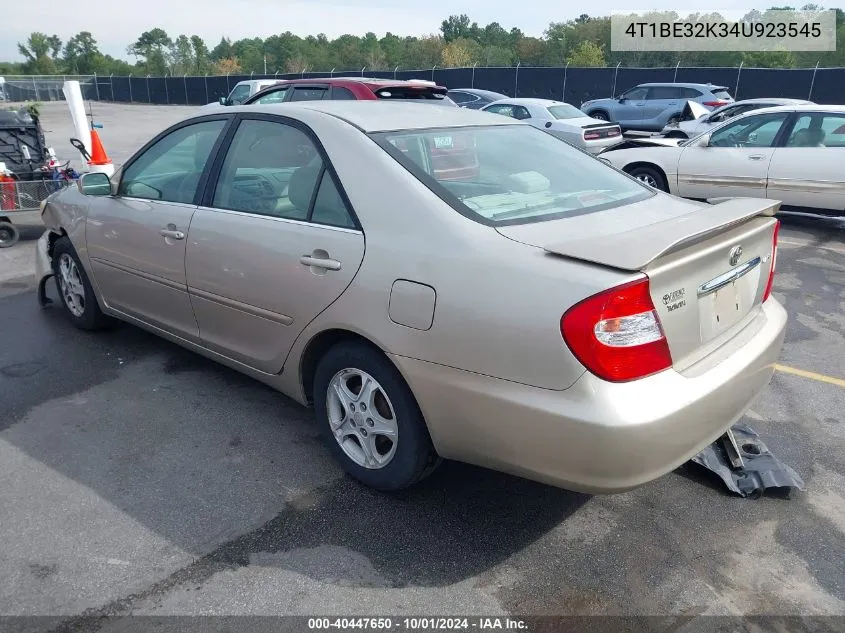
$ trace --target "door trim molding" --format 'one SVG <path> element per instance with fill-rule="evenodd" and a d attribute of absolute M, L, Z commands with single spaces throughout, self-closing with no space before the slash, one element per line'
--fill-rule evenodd
<path fill-rule="evenodd" d="M 286 326 L 290 325 L 295 321 L 292 317 L 247 304 L 242 302 L 189 286 L 188 293 L 199 298 L 257 317 L 265 319 Z"/>
<path fill-rule="evenodd" d="M 94 256 L 89 256 L 91 262 L 115 269 L 128 274 L 136 276 L 155 283 L 185 292 L 187 289 L 186 284 L 180 282 L 176 282 L 159 276 L 148 273 Z"/>

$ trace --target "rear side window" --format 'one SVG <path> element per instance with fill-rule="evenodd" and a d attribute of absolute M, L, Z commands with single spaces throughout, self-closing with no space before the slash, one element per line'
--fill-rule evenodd
<path fill-rule="evenodd" d="M 680 89 L 676 87 L 664 86 L 650 87 L 648 99 L 652 100 L 673 99 L 680 98 Z"/>
<path fill-rule="evenodd" d="M 344 87 L 338 86 L 333 86 L 331 93 L 331 100 L 358 100 L 352 91 Z"/>
<path fill-rule="evenodd" d="M 448 92 L 449 97 L 455 102 L 459 104 L 472 102 L 478 100 L 478 97 L 470 94 L 458 91 Z"/>
<path fill-rule="evenodd" d="M 691 88 L 683 87 L 685 88 L 680 88 L 680 95 L 682 98 L 691 99 L 701 97 L 703 93 L 699 90 Z"/>
<path fill-rule="evenodd" d="M 726 90 L 714 90 L 712 94 L 717 98 L 721 100 L 731 100 L 733 99 L 730 93 Z"/>
<path fill-rule="evenodd" d="M 327 90 L 323 88 L 307 87 L 295 87 L 292 95 L 290 101 L 301 101 L 322 100 L 326 94 Z"/>

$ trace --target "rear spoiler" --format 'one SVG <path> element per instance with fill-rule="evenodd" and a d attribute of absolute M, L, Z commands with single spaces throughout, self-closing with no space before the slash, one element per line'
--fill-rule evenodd
<path fill-rule="evenodd" d="M 640 271 L 660 257 L 679 250 L 711 235 L 743 223 L 756 216 L 774 216 L 782 202 L 755 198 L 714 198 L 715 204 L 674 218 L 620 233 L 598 236 L 599 244 L 595 240 L 583 241 L 575 240 L 544 246 L 545 252 L 628 271 Z"/>

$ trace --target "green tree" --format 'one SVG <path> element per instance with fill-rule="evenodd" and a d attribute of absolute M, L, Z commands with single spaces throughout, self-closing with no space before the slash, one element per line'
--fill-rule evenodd
<path fill-rule="evenodd" d="M 86 30 L 71 37 L 67 42 L 64 49 L 64 66 L 67 71 L 74 74 L 91 74 L 104 71 L 104 59 L 92 34 Z"/>
<path fill-rule="evenodd" d="M 54 74 L 58 70 L 55 60 L 58 56 L 62 46 L 61 40 L 55 35 L 49 36 L 41 32 L 32 32 L 25 43 L 18 43 L 18 51 L 25 59 L 24 66 L 25 72 L 32 74 Z"/>
<path fill-rule="evenodd" d="M 451 15 L 441 23 L 441 34 L 446 43 L 452 42 L 457 39 L 473 39 L 478 40 L 480 33 L 477 23 L 471 22 L 469 17 L 465 14 L 459 15 Z"/>
<path fill-rule="evenodd" d="M 191 35 L 190 40 L 193 53 L 193 72 L 197 75 L 205 74 L 209 70 L 210 62 L 210 53 L 204 40 L 199 35 Z"/>
<path fill-rule="evenodd" d="M 601 67 L 606 65 L 603 49 L 595 43 L 590 41 L 582 41 L 567 59 L 567 62 L 574 67 Z"/>
<path fill-rule="evenodd" d="M 170 72 L 174 75 L 184 75 L 190 73 L 195 67 L 194 49 L 190 39 L 185 34 L 180 34 L 171 45 L 169 53 L 170 61 Z"/>
<path fill-rule="evenodd" d="M 168 49 L 173 42 L 164 30 L 160 28 L 155 28 L 149 31 L 143 32 L 137 41 L 128 47 L 127 52 L 137 58 L 143 58 L 142 70 L 150 75 L 164 75 L 168 70 L 168 61 L 167 57 Z"/>
<path fill-rule="evenodd" d="M 231 40 L 225 37 L 222 37 L 220 42 L 212 49 L 210 56 L 212 61 L 218 61 L 222 59 L 229 59 L 232 57 L 233 53 Z"/>

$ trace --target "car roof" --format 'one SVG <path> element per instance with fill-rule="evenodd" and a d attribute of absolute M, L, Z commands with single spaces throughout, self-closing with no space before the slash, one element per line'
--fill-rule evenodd
<path fill-rule="evenodd" d="M 485 96 L 495 97 L 500 100 L 503 99 L 508 98 L 507 95 L 493 91 L 486 90 L 482 89 L 468 88 L 450 88 L 448 92 L 463 92 L 476 95 Z"/>
<path fill-rule="evenodd" d="M 380 88 L 394 86 L 423 85 L 428 85 L 433 87 L 444 88 L 436 83 L 424 80 L 408 80 L 347 76 L 341 76 L 337 77 L 323 77 L 292 79 L 282 79 L 278 80 L 278 84 L 312 84 L 316 83 L 334 85 L 341 85 L 351 83 L 356 83 L 363 84 L 372 88 Z"/>
<path fill-rule="evenodd" d="M 809 105 L 813 102 L 807 100 L 787 98 L 754 98 L 752 99 L 745 99 L 733 102 L 730 106 L 755 103 L 771 103 L 779 105 L 798 105 L 805 104 Z"/>
<path fill-rule="evenodd" d="M 555 105 L 565 105 L 565 102 L 554 100 L 535 98 L 505 98 L 494 103 L 501 104 L 526 105 L 534 105 L 544 107 Z"/>
<path fill-rule="evenodd" d="M 234 112 L 256 112 L 280 115 L 294 116 L 305 111 L 316 112 L 343 120 L 367 133 L 374 132 L 450 127 L 508 125 L 528 125 L 523 122 L 477 110 L 464 108 L 446 107 L 405 101 L 397 102 L 366 100 L 316 100 L 291 103 L 238 106 L 231 106 L 226 110 Z"/>
<path fill-rule="evenodd" d="M 740 116 L 752 115 L 760 113 L 779 112 L 822 112 L 845 113 L 845 105 L 829 105 L 807 104 L 788 104 L 754 110 Z"/>
<path fill-rule="evenodd" d="M 697 83 L 675 82 L 653 82 L 651 83 L 647 83 L 637 84 L 637 87 L 664 87 L 668 86 L 677 87 L 681 87 L 698 88 L 708 90 L 728 90 L 727 86 L 713 84 Z"/>

